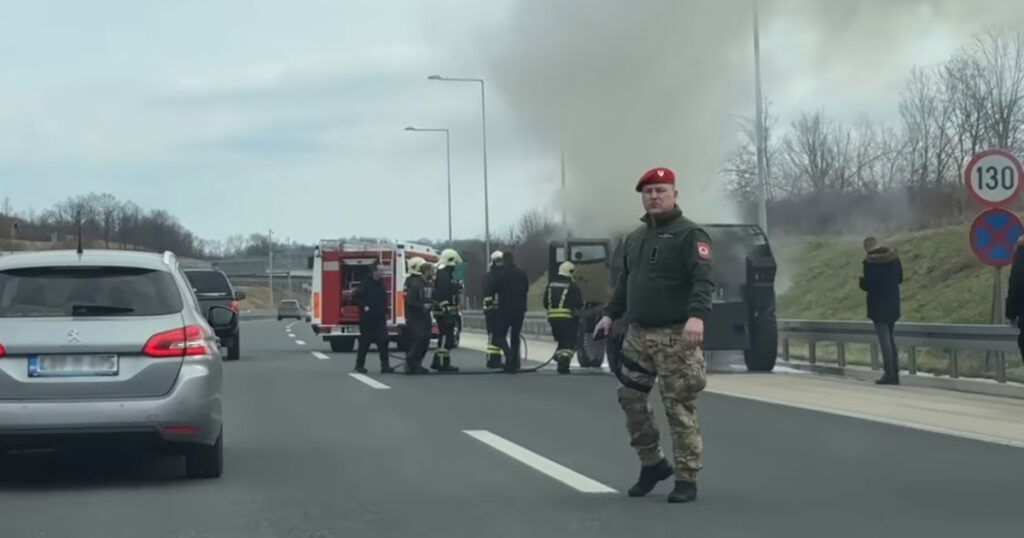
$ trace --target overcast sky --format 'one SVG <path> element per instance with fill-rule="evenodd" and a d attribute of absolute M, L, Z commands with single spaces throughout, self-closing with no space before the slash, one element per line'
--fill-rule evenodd
<path fill-rule="evenodd" d="M 577 0 L 89 0 L 4 1 L 0 10 L 0 183 L 16 210 L 46 208 L 69 195 L 105 191 L 145 207 L 167 209 L 201 237 L 211 239 L 274 229 L 275 236 L 307 242 L 349 234 L 443 238 L 446 234 L 444 135 L 403 132 L 404 126 L 451 128 L 456 237 L 481 236 L 484 223 L 479 93 L 478 85 L 427 81 L 428 74 L 487 78 L 491 234 L 501 232 L 529 207 L 553 208 L 560 145 L 567 146 L 574 192 L 602 191 L 590 204 L 631 215 L 638 209 L 631 184 L 643 169 L 662 163 L 706 177 L 716 159 L 716 145 L 699 146 L 701 138 L 723 137 L 735 114 L 750 114 L 752 73 L 749 2 L 738 0 L 591 1 Z M 821 108 L 842 119 L 893 119 L 898 92 L 911 65 L 941 62 L 974 31 L 993 22 L 1021 24 L 1022 2 L 998 1 L 763 0 L 764 91 L 786 123 L 797 111 Z M 598 122 L 587 121 L 617 107 L 623 94 L 644 101 Z M 649 80 L 666 88 L 650 95 L 627 93 Z M 676 142 L 645 154 L 648 137 Z M 663 110 L 677 130 L 650 121 Z M 612 169 L 602 181 L 592 177 Z"/>

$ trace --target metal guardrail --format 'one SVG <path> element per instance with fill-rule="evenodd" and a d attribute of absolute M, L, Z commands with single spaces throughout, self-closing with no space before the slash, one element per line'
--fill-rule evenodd
<path fill-rule="evenodd" d="M 960 351 L 988 352 L 989 358 L 994 364 L 994 379 L 1000 383 L 1007 383 L 1007 355 L 1019 357 L 1016 329 L 1003 325 L 916 323 L 896 323 L 895 338 L 900 351 L 906 351 L 906 367 L 909 374 L 918 374 L 918 349 L 945 350 L 948 358 L 948 375 L 953 379 L 961 377 Z M 837 347 L 837 367 L 847 367 L 845 343 L 871 344 L 871 369 L 880 369 L 880 358 L 875 329 L 870 321 L 778 320 L 780 356 L 785 361 L 791 361 L 790 345 L 792 340 L 806 342 L 808 346 L 807 363 L 818 364 L 818 343 L 834 343 Z M 548 335 L 550 331 L 544 312 L 529 312 L 525 318 L 523 333 Z M 465 311 L 463 315 L 463 325 L 469 328 L 484 329 L 484 319 L 481 311 Z"/>
<path fill-rule="evenodd" d="M 907 352 L 906 368 L 909 374 L 914 375 L 918 374 L 917 353 L 920 348 L 946 350 L 948 362 L 947 373 L 953 379 L 961 377 L 959 351 L 985 351 L 995 367 L 994 378 L 999 383 L 1007 383 L 1006 355 L 1018 356 L 1017 331 L 1011 327 L 1002 325 L 917 323 L 897 323 L 895 327 L 895 337 L 898 348 Z M 846 367 L 846 343 L 866 343 L 871 345 L 871 369 L 879 369 L 879 352 L 876 333 L 872 323 L 863 321 L 779 320 L 779 335 L 781 346 L 781 359 L 790 361 L 790 339 L 808 342 L 808 363 L 817 364 L 817 344 L 823 342 L 837 344 L 837 364 L 841 369 Z"/>

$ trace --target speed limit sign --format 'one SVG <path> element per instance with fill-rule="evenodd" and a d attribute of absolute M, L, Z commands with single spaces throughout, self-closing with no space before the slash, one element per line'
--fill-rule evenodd
<path fill-rule="evenodd" d="M 991 149 L 974 154 L 968 162 L 963 172 L 966 185 L 971 196 L 984 205 L 994 207 L 1005 203 L 1016 197 L 1020 191 L 1024 177 L 1024 168 L 1019 160 L 1010 152 L 999 149 Z"/>

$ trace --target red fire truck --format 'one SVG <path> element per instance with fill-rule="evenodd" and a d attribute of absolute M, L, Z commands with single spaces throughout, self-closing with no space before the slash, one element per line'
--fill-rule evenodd
<path fill-rule="evenodd" d="M 409 243 L 371 243 L 340 240 L 322 240 L 313 252 L 311 301 L 312 309 L 312 329 L 337 352 L 352 351 L 359 336 L 359 322 L 361 311 L 352 301 L 352 295 L 358 285 L 371 270 L 372 264 L 377 263 L 382 266 L 382 279 L 388 296 L 389 310 L 387 329 L 392 341 L 397 342 L 400 349 L 408 349 L 405 333 L 404 286 L 408 271 L 408 261 L 413 258 L 420 257 L 432 264 L 439 260 L 439 254 L 431 247 Z M 438 333 L 435 323 L 432 329 L 435 338 Z"/>

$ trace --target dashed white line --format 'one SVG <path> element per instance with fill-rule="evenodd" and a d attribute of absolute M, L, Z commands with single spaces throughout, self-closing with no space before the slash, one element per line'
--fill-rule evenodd
<path fill-rule="evenodd" d="M 466 434 L 519 461 L 583 493 L 617 493 L 616 490 L 570 469 L 512 442 L 486 430 L 463 430 Z"/>
<path fill-rule="evenodd" d="M 296 335 L 292 333 L 288 333 L 288 336 L 294 339 L 296 338 Z"/>
<path fill-rule="evenodd" d="M 301 340 L 297 340 L 294 342 L 298 345 L 303 346 L 307 344 L 303 341 Z"/>
<path fill-rule="evenodd" d="M 375 389 L 390 389 L 389 386 L 379 382 L 363 374 L 355 373 L 348 374 L 355 379 Z"/>
<path fill-rule="evenodd" d="M 321 352 L 315 351 L 311 354 L 315 357 L 321 360 L 329 360 L 330 358 L 329 356 Z"/>

